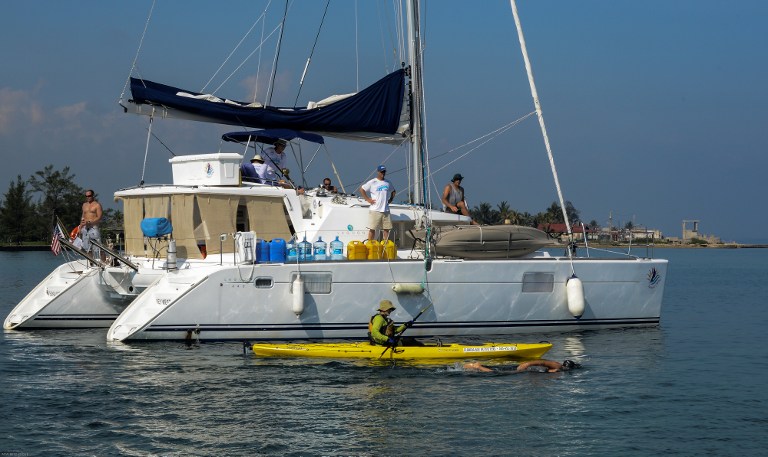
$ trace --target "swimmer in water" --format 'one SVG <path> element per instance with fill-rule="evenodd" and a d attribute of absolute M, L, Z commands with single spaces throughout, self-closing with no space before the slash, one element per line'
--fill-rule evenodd
<path fill-rule="evenodd" d="M 540 359 L 519 364 L 515 371 L 518 372 L 530 371 L 543 372 L 555 372 L 568 371 L 572 369 L 580 367 L 578 363 L 568 360 L 563 361 L 562 363 L 550 360 Z M 467 371 L 492 372 L 500 371 L 485 366 L 477 362 L 472 362 L 464 364 L 464 369 Z M 531 369 L 533 367 L 544 367 L 546 371 Z"/>

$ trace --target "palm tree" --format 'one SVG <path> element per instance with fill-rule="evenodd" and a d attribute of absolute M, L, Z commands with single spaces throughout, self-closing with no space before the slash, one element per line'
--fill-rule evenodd
<path fill-rule="evenodd" d="M 470 212 L 472 219 L 478 223 L 484 225 L 489 225 L 494 224 L 498 217 L 498 212 L 492 209 L 491 205 L 486 202 L 481 202 L 479 206 L 475 206 Z"/>
<path fill-rule="evenodd" d="M 507 224 L 520 225 L 520 213 L 519 213 L 510 207 L 507 201 L 503 201 L 497 205 L 499 217 L 499 223 Z"/>

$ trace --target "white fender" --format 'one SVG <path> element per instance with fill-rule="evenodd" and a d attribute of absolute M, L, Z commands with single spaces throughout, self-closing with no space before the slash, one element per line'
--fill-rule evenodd
<path fill-rule="evenodd" d="M 293 288 L 293 292 L 292 311 L 298 316 L 302 314 L 304 310 L 304 281 L 300 274 L 297 275 L 292 284 Z"/>
<path fill-rule="evenodd" d="M 585 299 L 583 285 L 580 279 L 574 274 L 567 281 L 566 286 L 567 304 L 569 312 L 575 317 L 579 318 L 583 315 L 585 308 Z"/>
<path fill-rule="evenodd" d="M 418 283 L 395 283 L 392 288 L 395 293 L 404 293 L 419 294 L 423 292 L 424 288 L 422 284 Z"/>

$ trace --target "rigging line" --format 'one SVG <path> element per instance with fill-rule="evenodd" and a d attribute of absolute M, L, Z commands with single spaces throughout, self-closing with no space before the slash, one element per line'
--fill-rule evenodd
<path fill-rule="evenodd" d="M 503 126 L 489 132 L 475 139 L 469 141 L 445 152 L 434 156 L 429 157 L 430 160 L 452 153 L 473 143 L 481 140 L 493 135 L 494 137 L 501 133 L 503 133 L 510 128 L 515 126 L 524 120 L 533 115 L 535 115 L 535 111 L 532 111 L 524 116 Z"/>
<path fill-rule="evenodd" d="M 266 17 L 266 12 L 269 7 L 269 4 L 271 4 L 271 0 L 270 1 L 262 14 L 256 20 L 249 29 L 235 46 L 229 54 L 224 60 L 208 81 L 199 92 L 203 93 L 207 87 L 213 80 L 223 68 L 240 46 L 250 34 L 259 22 Z"/>
<path fill-rule="evenodd" d="M 465 153 L 459 156 L 453 160 L 447 163 L 433 172 L 426 175 L 427 178 L 432 179 L 434 175 L 473 152 L 483 146 L 487 143 L 493 140 L 495 137 L 486 140 L 480 144 L 479 144 Z M 405 190 L 409 190 L 412 187 L 409 183 Z M 499 132 L 499 135 L 505 132 L 501 131 L 503 132 Z"/>
<path fill-rule="evenodd" d="M 359 92 L 359 29 L 358 31 L 359 25 L 358 0 L 355 0 L 354 6 L 355 28 L 355 62 L 356 84 L 356 92 Z"/>
<path fill-rule="evenodd" d="M 243 67 L 248 60 L 258 51 L 260 52 L 262 47 L 264 43 L 264 40 L 262 40 L 258 47 L 252 51 L 249 55 L 245 57 L 241 63 L 235 68 L 227 78 L 222 81 L 222 83 L 217 86 L 212 93 L 215 93 L 219 91 L 223 85 L 227 83 L 238 70 Z M 277 25 L 267 37 L 268 39 L 281 28 Z"/>
<path fill-rule="evenodd" d="M 393 44 L 393 52 L 396 65 L 401 62 L 406 62 L 405 53 L 405 36 L 403 12 L 402 8 L 404 5 L 400 2 L 394 2 L 395 30 L 395 37 L 393 40 L 391 28 L 387 27 L 390 33 L 390 39 Z M 386 25 L 390 23 L 390 21 L 386 21 Z"/>
<path fill-rule="evenodd" d="M 472 148 L 444 165 L 435 171 L 434 174 L 442 170 L 470 154 L 496 138 L 498 136 L 504 133 L 506 130 L 499 132 L 495 135 L 486 139 L 481 143 Z"/>
<path fill-rule="evenodd" d="M 262 22 L 260 42 L 258 49 L 259 53 L 256 72 L 256 77 L 254 83 L 254 87 L 253 96 L 251 101 L 254 103 L 256 102 L 259 88 L 260 69 L 262 61 L 262 45 L 264 41 L 264 35 L 266 24 L 266 20 Z M 272 1 L 270 0 L 270 5 Z M 266 14 L 266 8 L 265 11 Z"/>
<path fill-rule="evenodd" d="M 176 157 L 176 155 L 159 137 L 153 132 L 147 126 L 147 129 L 149 129 L 149 132 L 153 138 L 159 142 L 162 146 L 166 148 L 166 150 L 170 153 L 172 157 Z"/>
<path fill-rule="evenodd" d="M 319 26 L 316 35 L 315 40 L 311 49 L 310 55 L 307 59 L 304 70 L 302 74 L 297 92 L 296 98 L 294 102 L 294 107 L 298 103 L 298 99 L 302 90 L 305 78 L 308 71 L 311 60 L 319 40 L 319 36 L 323 26 L 327 13 L 330 2 L 330 0 L 327 0 L 323 15 Z"/>
<path fill-rule="evenodd" d="M 153 0 L 145 25 L 143 32 L 140 39 L 139 45 L 132 63 L 131 68 L 125 84 L 120 96 L 119 101 L 120 102 L 122 101 L 125 94 L 128 86 L 130 82 L 130 77 L 136 65 L 148 28 L 153 12 L 155 5 L 155 0 Z"/>
<path fill-rule="evenodd" d="M 385 164 L 397 150 L 401 148 L 405 143 L 401 143 L 391 152 L 385 158 L 380 164 Z M 359 186 L 369 181 L 373 176 L 374 171 L 371 171 L 364 180 L 363 180 L 353 184 Z M 392 171 L 395 173 L 402 171 L 407 168 L 403 167 Z"/>
<path fill-rule="evenodd" d="M 270 105 L 274 87 L 274 83 L 276 76 L 277 69 L 281 48 L 285 28 L 285 24 L 289 7 L 289 0 L 286 0 L 284 12 L 280 28 L 280 33 L 277 44 L 275 56 L 273 63 L 273 68 L 271 76 L 268 94 L 266 102 L 266 105 Z"/>
<path fill-rule="evenodd" d="M 314 152 L 306 166 L 307 167 L 302 167 L 302 174 L 306 173 L 306 172 L 311 165 L 320 149 L 323 145 L 319 144 L 315 152 Z"/>
<path fill-rule="evenodd" d="M 322 147 L 325 151 L 327 155 L 335 176 L 343 194 L 347 194 L 343 183 L 337 169 L 328 149 L 324 143 Z"/>
<path fill-rule="evenodd" d="M 149 146 L 152 130 L 154 116 L 155 106 L 152 107 L 152 112 L 149 117 L 149 125 L 147 129 L 148 131 L 145 148 L 145 152 L 143 164 L 142 169 L 141 178 L 139 186 L 142 187 L 145 181 L 145 173 L 148 154 Z"/>

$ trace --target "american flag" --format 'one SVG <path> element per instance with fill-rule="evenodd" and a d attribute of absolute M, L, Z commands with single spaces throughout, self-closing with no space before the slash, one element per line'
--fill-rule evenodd
<path fill-rule="evenodd" d="M 52 237 L 51 246 L 51 250 L 56 257 L 61 251 L 61 246 L 59 237 L 63 235 L 57 223 L 54 227 Z"/>

